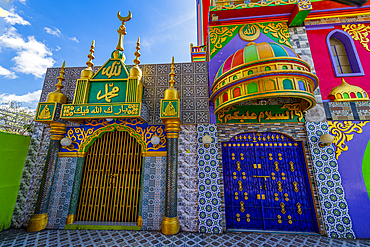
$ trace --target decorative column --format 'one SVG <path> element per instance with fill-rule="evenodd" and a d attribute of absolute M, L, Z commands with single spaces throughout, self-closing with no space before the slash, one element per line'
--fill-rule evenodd
<path fill-rule="evenodd" d="M 167 137 L 167 152 L 166 175 L 165 210 L 165 215 L 161 225 L 161 232 L 167 235 L 173 235 L 179 233 L 180 225 L 177 215 L 177 181 L 178 159 L 178 141 L 181 123 L 180 116 L 180 102 L 178 90 L 174 88 L 175 81 L 174 78 L 175 75 L 174 70 L 174 58 L 172 58 L 171 68 L 171 72 L 170 74 L 171 78 L 169 82 L 171 86 L 164 92 L 164 99 L 161 100 L 161 111 L 160 115 L 161 119 L 164 124 Z"/>
<path fill-rule="evenodd" d="M 39 192 L 34 215 L 30 219 L 27 229 L 30 232 L 40 231 L 46 228 L 48 220 L 47 216 L 50 196 L 53 183 L 54 175 L 58 159 L 58 153 L 60 150 L 60 141 L 66 132 L 66 125 L 62 123 L 56 122 L 56 112 L 61 109 L 57 106 L 67 103 L 67 97 L 60 91 L 63 87 L 62 82 L 64 79 L 65 62 L 64 62 L 58 77 L 59 82 L 56 84 L 57 90 L 48 94 L 46 103 L 39 103 L 35 118 L 36 121 L 46 123 L 50 125 L 50 142 L 44 170 Z"/>

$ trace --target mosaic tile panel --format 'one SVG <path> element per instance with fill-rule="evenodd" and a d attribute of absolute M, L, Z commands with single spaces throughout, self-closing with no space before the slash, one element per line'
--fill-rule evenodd
<path fill-rule="evenodd" d="M 332 116 L 332 120 L 354 120 L 354 118 L 350 103 L 351 102 L 328 102 L 330 110 L 331 116 Z"/>
<path fill-rule="evenodd" d="M 18 228 L 22 227 L 22 218 L 24 210 L 26 205 L 26 201 L 28 190 L 29 190 L 32 177 L 32 173 L 36 164 L 39 149 L 41 148 L 43 128 L 41 127 L 35 127 L 33 135 L 32 135 L 29 147 L 24 166 L 21 179 L 20 186 L 17 198 L 14 209 L 11 223 L 11 227 Z"/>
<path fill-rule="evenodd" d="M 311 158 L 309 147 L 307 141 L 307 136 L 306 129 L 304 123 L 277 123 L 273 124 L 237 124 L 221 125 L 217 125 L 218 129 L 217 133 L 219 142 L 227 141 L 231 138 L 237 134 L 247 132 L 275 132 L 287 134 L 295 140 L 303 142 L 304 149 L 307 162 L 308 170 L 308 174 L 310 178 L 313 197 L 316 208 L 316 213 L 318 217 L 320 233 L 325 235 L 325 228 L 322 217 L 321 212 L 321 207 L 319 199 L 319 195 L 315 181 L 314 169 Z M 221 203 L 222 215 L 224 221 L 225 219 L 224 195 L 223 178 L 222 161 L 222 157 L 223 156 L 219 155 L 220 173 L 220 184 L 222 199 Z M 219 152 L 221 155 L 221 145 L 219 145 Z"/>
<path fill-rule="evenodd" d="M 359 117 L 360 120 L 370 120 L 370 102 L 355 102 L 355 103 Z"/>
<path fill-rule="evenodd" d="M 198 157 L 198 200 L 199 222 L 199 232 L 206 233 L 222 233 L 221 196 L 219 169 L 218 154 L 218 149 L 217 126 L 214 124 L 201 124 L 197 126 L 197 139 L 198 145 L 197 149 Z M 210 135 L 213 139 L 213 141 L 208 148 L 202 143 L 202 139 L 205 134 Z"/>
<path fill-rule="evenodd" d="M 346 238 L 351 239 L 355 238 L 355 234 L 352 228 L 352 221 L 348 209 L 348 205 L 345 196 L 340 173 L 339 172 L 334 149 L 332 144 L 326 147 L 320 147 L 319 144 L 320 136 L 323 134 L 329 134 L 329 127 L 327 122 L 319 122 L 317 123 L 311 122 L 306 125 L 312 158 L 314 166 L 319 195 L 322 206 L 322 212 L 328 236 L 334 238 Z"/>
<path fill-rule="evenodd" d="M 49 128 L 43 128 L 42 139 L 41 144 L 38 150 L 36 161 L 31 174 L 28 174 L 32 177 L 29 183 L 29 188 L 27 192 L 27 195 L 23 213 L 20 225 L 24 227 L 28 226 L 29 219 L 31 218 L 35 211 L 37 199 L 42 178 L 46 160 L 46 158 L 50 141 L 50 137 Z M 21 179 L 21 183 L 23 182 Z"/>
<path fill-rule="evenodd" d="M 180 222 L 180 230 L 194 232 L 198 231 L 198 182 L 197 159 L 197 130 L 196 125 L 182 125 L 179 135 L 178 162 L 178 218 Z"/>
<path fill-rule="evenodd" d="M 144 176 L 143 194 L 142 213 L 143 225 L 142 230 L 161 230 L 161 222 L 164 216 L 165 185 L 166 169 L 166 157 L 145 157 L 145 163 L 143 176 Z"/>
<path fill-rule="evenodd" d="M 47 226 L 48 229 L 64 229 L 65 224 L 69 208 L 74 178 L 76 166 L 77 158 L 75 157 L 62 157 L 58 159 L 58 163 L 56 169 L 49 205 L 48 216 L 49 218 Z"/>
<path fill-rule="evenodd" d="M 340 247 L 344 246 L 359 247 L 365 247 L 370 246 L 370 240 L 366 239 L 351 240 L 343 239 L 331 239 L 324 236 L 316 235 L 282 234 L 265 234 L 240 232 L 236 233 L 212 234 L 191 233 L 181 232 L 175 235 L 165 235 L 156 231 L 142 231 L 98 230 L 93 231 L 89 230 L 47 230 L 34 233 L 26 231 L 22 229 L 10 229 L 0 233 L 0 246 L 15 246 L 19 247 L 32 246 L 116 246 L 153 246 L 160 247 L 164 246 L 177 247 L 225 246 L 232 247 L 230 246 L 244 247 L 248 246 L 255 247 L 263 246 L 264 247 L 281 247 L 285 246 L 304 247 Z"/>
<path fill-rule="evenodd" d="M 78 199 L 81 183 L 82 178 L 83 170 L 85 159 L 85 157 L 77 157 L 77 159 L 75 167 L 75 173 L 74 177 L 72 190 L 69 208 L 68 214 L 76 214 L 77 209 Z"/>

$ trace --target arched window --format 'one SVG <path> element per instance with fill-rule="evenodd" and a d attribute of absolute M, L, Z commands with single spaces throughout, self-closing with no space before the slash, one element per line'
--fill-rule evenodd
<path fill-rule="evenodd" d="M 271 69 L 268 65 L 266 68 L 265 66 L 265 71 L 271 71 Z"/>
<path fill-rule="evenodd" d="M 239 87 L 238 87 L 234 89 L 233 92 L 233 98 L 239 97 L 241 95 L 241 91 Z"/>
<path fill-rule="evenodd" d="M 287 70 L 289 68 L 285 65 L 283 65 L 282 68 L 283 70 Z"/>
<path fill-rule="evenodd" d="M 304 82 L 301 80 L 298 81 L 299 89 L 300 90 L 305 91 L 306 90 Z"/>
<path fill-rule="evenodd" d="M 248 94 L 258 92 L 258 87 L 257 83 L 253 82 L 249 84 L 248 84 L 247 88 L 247 92 Z"/>
<path fill-rule="evenodd" d="M 337 93 L 336 96 L 337 99 L 343 99 L 342 95 L 339 93 Z"/>
<path fill-rule="evenodd" d="M 356 98 L 356 96 L 354 92 L 351 92 L 350 94 L 350 98 Z"/>
<path fill-rule="evenodd" d="M 253 70 L 249 70 L 248 72 L 248 76 L 249 75 L 253 74 Z"/>
<path fill-rule="evenodd" d="M 346 99 L 350 98 L 348 94 L 349 93 L 343 93 L 343 98 Z"/>
<path fill-rule="evenodd" d="M 236 80 L 238 78 L 237 75 L 234 75 L 233 78 L 233 80 Z"/>
<path fill-rule="evenodd" d="M 229 94 L 225 93 L 223 95 L 223 102 L 229 101 L 228 100 L 228 95 Z"/>
<path fill-rule="evenodd" d="M 275 82 L 272 80 L 268 80 L 264 82 L 265 90 L 265 91 L 269 91 L 277 89 L 275 87 Z"/>
<path fill-rule="evenodd" d="M 293 89 L 292 81 L 289 79 L 284 79 L 283 82 L 283 88 L 286 89 Z"/>
<path fill-rule="evenodd" d="M 357 98 L 362 98 L 362 94 L 359 92 L 357 92 Z"/>
<path fill-rule="evenodd" d="M 332 30 L 328 35 L 326 39 L 327 46 L 332 63 L 333 70 L 336 77 L 357 76 L 363 76 L 364 72 L 354 43 L 352 37 L 347 33 L 341 30 Z"/>

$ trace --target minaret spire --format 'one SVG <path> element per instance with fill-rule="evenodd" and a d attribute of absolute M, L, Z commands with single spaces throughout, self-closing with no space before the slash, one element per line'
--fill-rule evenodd
<path fill-rule="evenodd" d="M 65 87 L 63 86 L 62 81 L 66 80 L 65 79 L 64 77 L 65 71 L 65 61 L 64 61 L 60 71 L 60 75 L 56 78 L 60 81 L 55 85 L 57 88 L 58 89 L 54 92 L 61 92 L 61 89 Z"/>
<path fill-rule="evenodd" d="M 171 78 L 169 82 L 170 86 L 170 88 L 174 88 L 174 84 L 176 83 L 174 79 L 175 74 L 176 75 L 174 71 L 175 70 L 174 63 L 174 57 L 172 57 L 172 61 L 170 69 L 171 69 L 171 71 L 169 75 L 171 76 Z"/>
<path fill-rule="evenodd" d="M 95 60 L 95 56 L 93 55 L 95 51 L 94 49 L 95 47 L 95 40 L 93 40 L 92 43 L 90 51 L 90 54 L 88 55 L 89 61 L 86 62 L 86 63 L 88 67 L 89 68 L 91 69 L 94 65 L 92 61 L 94 58 Z"/>
<path fill-rule="evenodd" d="M 139 56 L 140 58 L 141 54 L 139 51 L 140 51 L 140 37 L 138 37 L 137 45 L 136 48 L 136 52 L 134 54 L 136 58 L 132 61 L 136 64 L 134 65 L 137 66 L 140 64 Z"/>
<path fill-rule="evenodd" d="M 119 39 L 118 44 L 115 50 L 124 51 L 123 44 L 123 36 L 127 34 L 126 31 L 125 22 L 130 20 L 132 17 L 132 15 L 130 11 L 128 11 L 129 13 L 130 14 L 126 17 L 124 17 L 120 16 L 120 10 L 117 14 L 118 19 L 123 22 L 117 31 L 119 35 Z"/>

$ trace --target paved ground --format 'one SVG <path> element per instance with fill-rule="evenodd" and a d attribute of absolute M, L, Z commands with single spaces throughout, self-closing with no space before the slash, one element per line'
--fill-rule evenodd
<path fill-rule="evenodd" d="M 276 246 L 285 247 L 292 246 L 296 247 L 301 246 L 307 247 L 318 246 L 322 247 L 329 246 L 370 246 L 370 240 L 344 240 L 332 239 L 320 236 L 271 234 L 233 233 L 228 233 L 220 235 L 211 234 L 189 233 L 182 233 L 172 236 L 166 236 L 157 231 L 126 231 L 92 230 L 45 230 L 35 233 L 29 233 L 22 229 L 11 229 L 0 232 L 0 246 L 35 246 L 39 247 L 46 246 L 107 246 L 111 247 L 120 246 L 143 246 L 147 247 L 152 246 L 184 246 L 188 247 L 203 246 L 239 246 L 237 247 L 249 246 L 256 247 L 261 246 L 265 247 Z"/>

